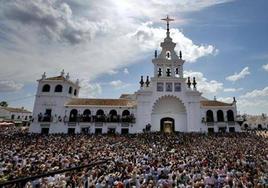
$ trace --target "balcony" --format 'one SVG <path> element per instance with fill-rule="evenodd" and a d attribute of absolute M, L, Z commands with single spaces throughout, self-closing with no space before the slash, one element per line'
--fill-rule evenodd
<path fill-rule="evenodd" d="M 126 116 L 122 116 L 121 121 L 125 123 L 135 123 L 135 117 L 132 115 L 128 115 Z"/>
<path fill-rule="evenodd" d="M 68 118 L 67 116 L 63 119 L 65 119 L 65 122 L 78 123 L 76 122 L 85 123 L 135 123 L 135 117 L 133 115 L 129 115 L 120 117 L 119 115 L 109 116 L 111 115 L 105 116 L 107 115 L 97 115 L 93 116 L 84 116 Z"/>
<path fill-rule="evenodd" d="M 208 125 L 206 126 L 215 126 L 213 125 L 222 126 L 226 126 L 228 124 L 230 126 L 234 126 L 235 125 L 235 121 L 223 121 L 221 122 L 204 122 Z"/>

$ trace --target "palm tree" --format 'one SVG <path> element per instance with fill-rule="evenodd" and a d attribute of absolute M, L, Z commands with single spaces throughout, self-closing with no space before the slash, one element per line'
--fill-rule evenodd
<path fill-rule="evenodd" d="M 7 105 L 9 104 L 5 101 L 1 101 L 0 104 L 0 106 L 5 107 L 9 106 Z"/>

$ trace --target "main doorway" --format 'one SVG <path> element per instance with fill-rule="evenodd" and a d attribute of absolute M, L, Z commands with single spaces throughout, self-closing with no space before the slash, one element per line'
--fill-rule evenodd
<path fill-rule="evenodd" d="M 175 132 L 175 125 L 174 121 L 175 122 L 173 118 L 167 117 L 163 118 L 160 120 L 160 131 L 164 133 L 171 133 Z"/>

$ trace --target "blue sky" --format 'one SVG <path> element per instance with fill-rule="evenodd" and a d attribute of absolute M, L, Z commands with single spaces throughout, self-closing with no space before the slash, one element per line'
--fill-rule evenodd
<path fill-rule="evenodd" d="M 165 36 L 165 24 L 159 20 L 168 14 L 177 20 L 171 24 L 171 36 L 177 44 L 177 50 L 182 50 L 186 61 L 184 68 L 186 75 L 196 75 L 198 83 L 198 88 L 205 97 L 212 98 L 216 95 L 218 100 L 230 102 L 233 96 L 237 97 L 239 113 L 259 114 L 268 112 L 268 12 L 268 1 L 262 0 L 173 0 L 162 1 L 158 0 L 134 1 L 119 0 L 115 2 L 111 0 L 106 0 L 99 2 L 88 0 L 30 0 L 25 2 L 18 0 L 0 1 L 0 100 L 7 100 L 11 106 L 23 106 L 31 110 L 33 105 L 37 84 L 36 80 L 40 78 L 42 73 L 46 72 L 48 76 L 58 75 L 62 69 L 70 73 L 72 79 L 80 78 L 82 88 L 81 97 L 117 98 L 122 93 L 133 93 L 138 89 L 140 76 L 152 75 L 152 65 L 151 60 L 155 49 L 160 50 L 159 44 Z"/>

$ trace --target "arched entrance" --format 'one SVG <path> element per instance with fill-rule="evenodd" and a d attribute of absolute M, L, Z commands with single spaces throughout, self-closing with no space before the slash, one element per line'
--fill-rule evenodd
<path fill-rule="evenodd" d="M 160 121 L 160 131 L 164 133 L 173 133 L 175 130 L 175 126 L 174 119 L 169 117 L 164 117 L 166 118 L 162 118 Z"/>
<path fill-rule="evenodd" d="M 178 131 L 182 132 L 186 132 L 187 130 L 187 116 L 186 109 L 184 105 L 180 99 L 178 97 L 170 95 L 165 95 L 156 100 L 152 107 L 151 120 L 151 131 L 159 131 L 164 132 L 162 131 L 171 132 Z M 166 128 L 166 127 L 170 127 L 171 128 Z"/>

